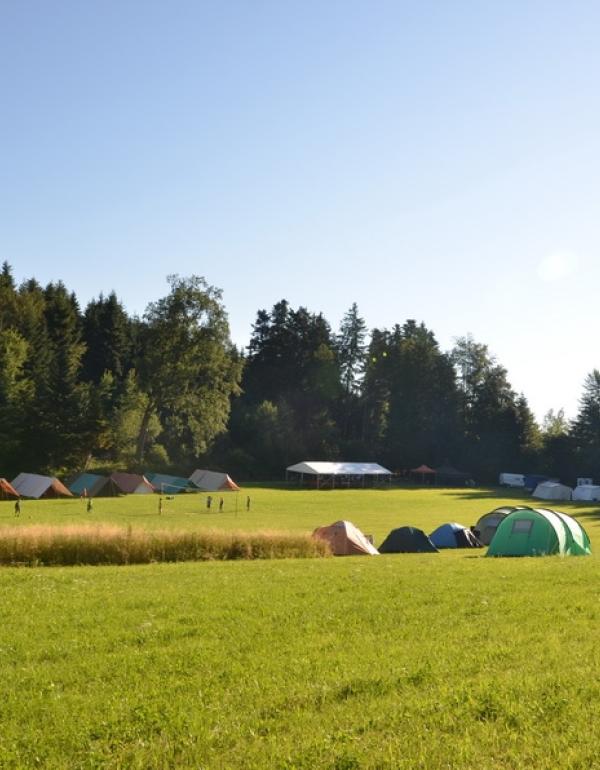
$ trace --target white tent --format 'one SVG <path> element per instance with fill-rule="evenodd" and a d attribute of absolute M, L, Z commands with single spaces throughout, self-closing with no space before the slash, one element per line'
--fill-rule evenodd
<path fill-rule="evenodd" d="M 545 500 L 571 500 L 573 490 L 567 486 L 556 482 L 546 481 L 537 485 L 532 495 L 534 497 Z"/>
<path fill-rule="evenodd" d="M 378 551 L 363 533 L 352 523 L 348 521 L 337 521 L 330 525 L 318 528 L 312 534 L 313 538 L 320 539 L 327 541 L 334 555 L 379 555 Z"/>
<path fill-rule="evenodd" d="M 189 479 L 195 486 L 204 491 L 239 491 L 239 487 L 231 478 L 227 473 L 211 471 L 209 470 L 197 469 L 191 475 Z"/>
<path fill-rule="evenodd" d="M 302 484 L 306 475 L 315 479 L 317 488 L 325 485 L 338 486 L 347 486 L 351 483 L 365 485 L 365 479 L 369 479 L 371 483 L 385 480 L 391 482 L 392 472 L 377 463 L 305 461 L 288 467 L 286 471 L 286 479 L 293 473 Z"/>
<path fill-rule="evenodd" d="M 21 497 L 37 499 L 51 497 L 73 497 L 72 493 L 57 478 L 45 476 L 37 474 L 21 473 L 12 481 L 12 485 Z"/>
<path fill-rule="evenodd" d="M 580 485 L 574 488 L 572 496 L 572 500 L 587 501 L 600 501 L 600 486 L 588 484 L 584 485 Z"/>
<path fill-rule="evenodd" d="M 499 478 L 499 484 L 502 486 L 514 487 L 517 488 L 524 487 L 525 482 L 525 478 L 523 474 L 507 473 L 500 473 Z"/>

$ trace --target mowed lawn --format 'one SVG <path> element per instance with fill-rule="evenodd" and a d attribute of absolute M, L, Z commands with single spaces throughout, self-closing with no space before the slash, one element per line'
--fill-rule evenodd
<path fill-rule="evenodd" d="M 301 560 L 167 564 L 134 567 L 0 568 L 0 768 L 475 768 L 600 768 L 600 564 L 597 553 L 588 558 L 486 559 L 479 550 L 436 554 Z M 303 492 L 254 488 L 239 494 L 237 515 L 227 496 L 223 514 L 206 514 L 203 496 L 170 500 L 159 517 L 156 498 L 96 500 L 91 516 L 80 501 L 24 502 L 21 523 L 64 524 L 99 519 L 133 526 L 210 527 L 307 530 L 339 518 L 349 518 L 380 541 L 393 525 L 412 524 L 428 530 L 447 520 L 471 524 L 484 512 L 507 500 L 491 490 L 419 490 Z M 579 516 L 600 554 L 600 510 L 568 503 L 559 508 Z M 15 524 L 12 504 L 0 502 L 0 526 Z M 251 496 L 251 512 L 241 511 L 247 493 Z"/>

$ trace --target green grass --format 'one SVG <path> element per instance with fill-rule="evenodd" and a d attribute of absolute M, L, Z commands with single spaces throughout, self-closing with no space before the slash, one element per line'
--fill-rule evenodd
<path fill-rule="evenodd" d="M 257 562 L 218 562 L 119 567 L 3 568 L 0 572 L 0 768 L 325 768 L 336 770 L 355 768 L 539 768 L 543 770 L 597 768 L 600 733 L 600 563 L 597 555 L 588 558 L 486 559 L 476 551 L 437 554 Z M 251 514 L 226 510 L 221 516 L 188 509 L 194 501 L 178 500 L 160 517 L 139 499 L 97 502 L 92 516 L 114 523 L 156 527 L 195 528 L 220 523 L 227 529 L 287 528 L 300 532 L 344 516 L 381 539 L 392 526 L 409 523 L 428 530 L 448 519 L 468 524 L 504 500 L 486 491 L 412 490 L 319 493 L 253 489 Z M 80 501 L 23 504 L 23 523 L 86 521 Z M 562 504 L 559 508 L 580 516 L 598 552 L 600 513 L 595 506 Z M 0 524 L 14 525 L 11 504 L 0 504 Z"/>

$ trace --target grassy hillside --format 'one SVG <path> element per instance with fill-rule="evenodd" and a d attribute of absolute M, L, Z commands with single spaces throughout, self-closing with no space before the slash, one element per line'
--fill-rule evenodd
<path fill-rule="evenodd" d="M 599 558 L 486 559 L 476 552 L 265 562 L 215 562 L 129 567 L 0 569 L 0 712 L 0 767 L 5 768 L 323 768 L 345 770 L 352 768 L 539 768 L 547 770 L 599 767 L 600 711 L 600 629 Z M 192 527 L 220 523 L 223 527 L 308 529 L 344 515 L 381 539 L 392 524 L 412 523 L 428 529 L 448 519 L 468 523 L 500 502 L 484 491 L 300 492 L 254 489 L 250 513 L 207 514 L 188 509 L 201 499 L 177 499 L 159 522 Z M 151 527 L 159 518 L 144 499 L 127 499 L 95 503 L 94 517 Z M 23 504 L 23 524 L 45 521 L 58 524 L 87 518 L 79 501 Z M 565 504 L 560 508 L 578 513 L 599 550 L 598 509 Z M 0 504 L 0 521 L 13 525 L 11 504 Z"/>

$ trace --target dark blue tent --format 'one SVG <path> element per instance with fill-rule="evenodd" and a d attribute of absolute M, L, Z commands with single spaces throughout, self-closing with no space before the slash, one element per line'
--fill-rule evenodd
<path fill-rule="evenodd" d="M 468 528 L 455 522 L 445 524 L 440 526 L 430 534 L 430 541 L 438 548 L 465 548 L 482 547 L 482 545 Z"/>
<path fill-rule="evenodd" d="M 539 483 L 549 480 L 549 477 L 545 475 L 535 474 L 528 474 L 524 476 L 524 486 L 529 492 L 533 492 Z"/>
<path fill-rule="evenodd" d="M 380 553 L 411 553 L 438 552 L 438 550 L 433 544 L 429 538 L 422 530 L 409 526 L 405 526 L 391 531 L 378 549 Z"/>

